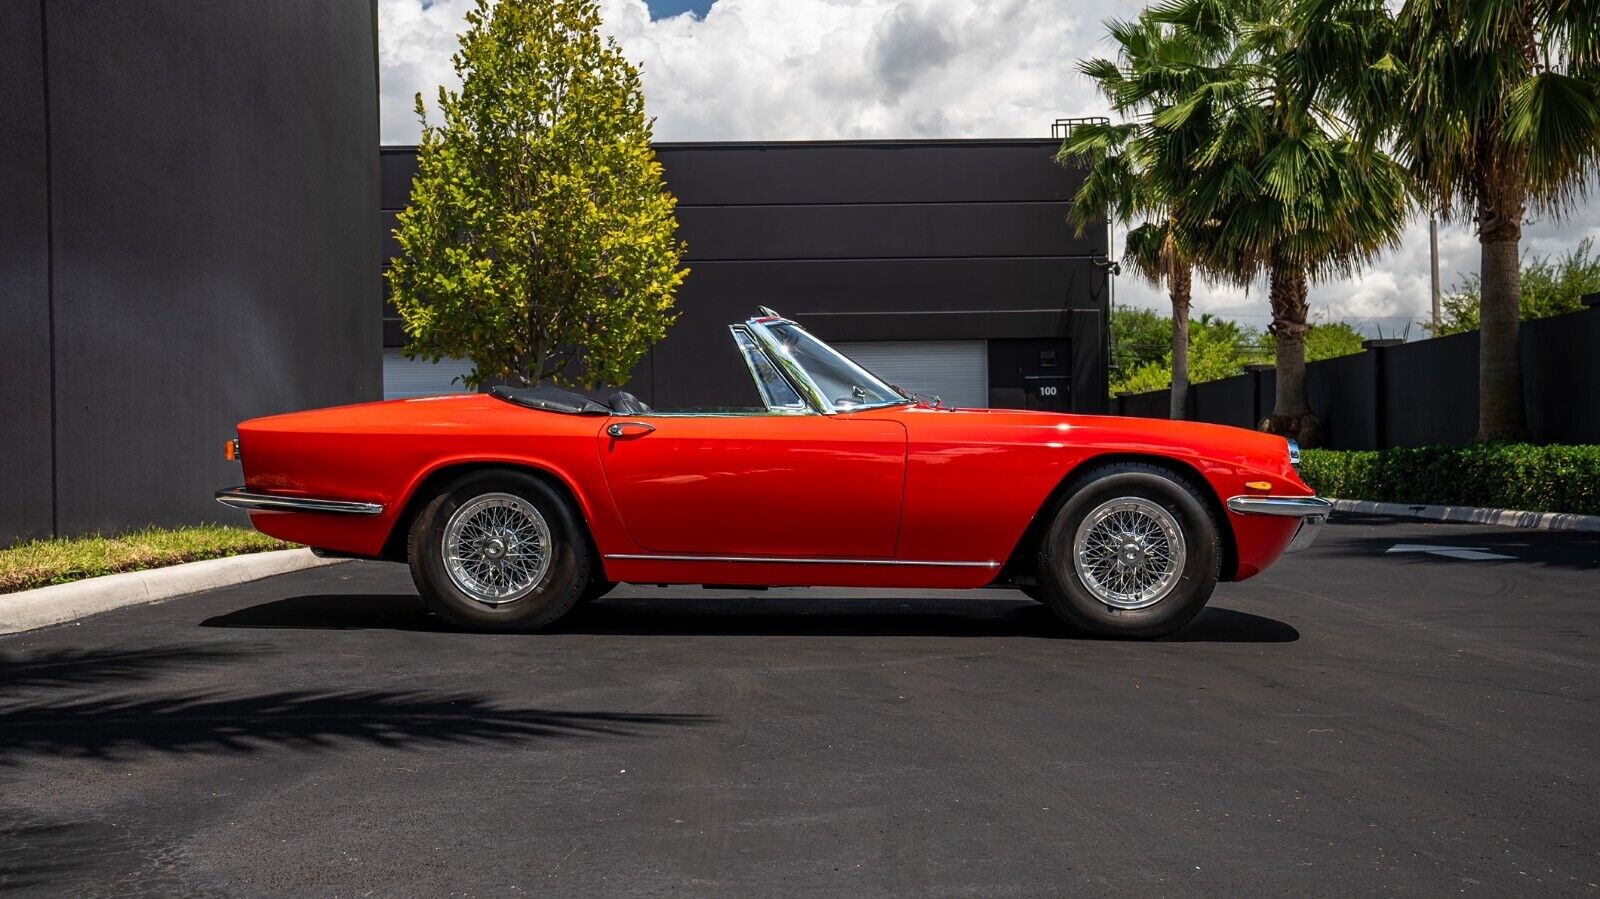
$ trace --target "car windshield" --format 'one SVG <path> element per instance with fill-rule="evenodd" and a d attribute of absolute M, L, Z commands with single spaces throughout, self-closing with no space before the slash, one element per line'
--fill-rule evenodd
<path fill-rule="evenodd" d="M 908 403 L 909 399 L 868 371 L 791 322 L 781 321 L 765 324 L 767 330 L 780 341 L 787 352 L 817 386 L 835 409 L 846 410 Z"/>

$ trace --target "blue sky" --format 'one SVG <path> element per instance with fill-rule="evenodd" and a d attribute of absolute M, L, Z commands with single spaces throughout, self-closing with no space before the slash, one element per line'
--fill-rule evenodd
<path fill-rule="evenodd" d="M 647 5 L 651 13 L 652 18 L 658 19 L 677 15 L 686 11 L 692 11 L 698 16 L 703 18 L 714 0 L 647 0 Z"/>

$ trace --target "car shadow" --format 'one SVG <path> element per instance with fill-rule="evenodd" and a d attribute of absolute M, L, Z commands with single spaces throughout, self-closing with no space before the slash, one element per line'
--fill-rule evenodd
<path fill-rule="evenodd" d="M 820 593 L 816 597 L 676 596 L 607 598 L 575 609 L 549 632 L 559 634 L 662 636 L 891 636 L 1028 637 L 1051 639 L 1098 639 L 1063 626 L 1047 609 L 1033 601 L 974 597 L 843 598 Z M 328 630 L 361 629 L 449 632 L 455 629 L 427 612 L 414 594 L 345 594 L 290 597 L 243 608 L 201 621 L 203 627 Z M 1171 640 L 1178 642 L 1285 643 L 1300 639 L 1298 629 L 1277 619 L 1211 606 Z"/>

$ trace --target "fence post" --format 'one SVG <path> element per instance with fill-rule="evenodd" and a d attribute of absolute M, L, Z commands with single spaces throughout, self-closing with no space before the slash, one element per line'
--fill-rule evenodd
<path fill-rule="evenodd" d="M 1394 338 L 1367 339 L 1362 343 L 1363 349 L 1369 354 L 1373 383 L 1372 405 L 1374 449 L 1386 449 L 1388 445 L 1386 416 L 1385 412 L 1386 378 L 1385 355 L 1383 351 L 1403 343 L 1402 339 Z"/>

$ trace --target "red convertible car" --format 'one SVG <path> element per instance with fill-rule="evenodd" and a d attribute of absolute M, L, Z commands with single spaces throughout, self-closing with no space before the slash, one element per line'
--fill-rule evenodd
<path fill-rule="evenodd" d="M 1311 541 L 1330 510 L 1296 475 L 1297 449 L 1282 437 L 1208 424 L 1024 411 L 952 408 L 891 386 L 795 324 L 764 309 L 763 315 L 730 327 L 761 404 L 743 408 L 653 410 L 626 392 L 603 403 L 550 386 L 417 398 L 285 414 L 243 422 L 227 453 L 242 461 L 245 484 L 216 493 L 222 504 L 248 510 L 254 527 L 267 534 L 311 546 L 322 554 L 408 562 L 422 597 L 435 613 L 462 627 L 498 630 L 541 628 L 620 582 L 760 587 L 785 585 L 920 588 L 1017 587 L 1080 629 L 1130 637 L 1160 637 L 1184 627 L 1202 609 L 1219 580 L 1243 580 Z"/>

